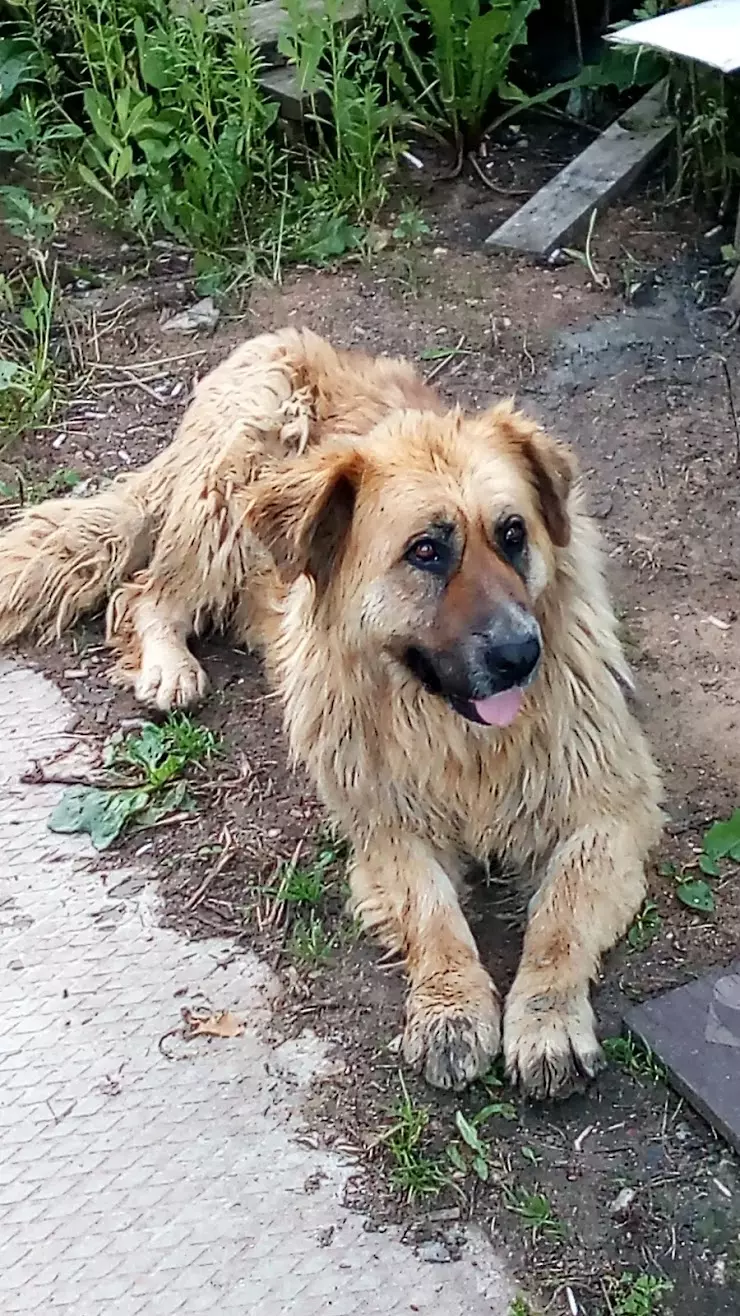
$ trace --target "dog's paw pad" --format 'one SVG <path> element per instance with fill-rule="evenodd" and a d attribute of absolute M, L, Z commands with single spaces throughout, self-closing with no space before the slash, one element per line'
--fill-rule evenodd
<path fill-rule="evenodd" d="M 587 997 L 571 998 L 538 996 L 531 998 L 509 998 L 504 1017 L 504 1056 L 507 1075 L 527 1095 L 536 1100 L 567 1096 L 595 1076 L 604 1063 L 604 1057 L 594 1032 L 593 1013 Z"/>
<path fill-rule="evenodd" d="M 446 1009 L 417 1003 L 411 994 L 406 1025 L 403 1037 L 403 1055 L 409 1066 L 423 1074 L 427 1082 L 438 1088 L 461 1089 L 486 1072 L 500 1047 L 500 1014 L 495 1000 L 482 1005 L 473 1004 L 468 1008 Z"/>

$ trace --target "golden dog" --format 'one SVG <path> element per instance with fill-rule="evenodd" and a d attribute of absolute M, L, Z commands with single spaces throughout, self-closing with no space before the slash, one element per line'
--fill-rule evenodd
<path fill-rule="evenodd" d="M 435 1085 L 458 1088 L 484 1072 L 501 1046 L 500 997 L 481 960 L 457 896 L 465 868 L 493 857 L 532 886 L 522 959 L 503 1011 L 503 1046 L 508 1073 L 533 1097 L 565 1093 L 577 1077 L 593 1075 L 601 1058 L 588 991 L 602 955 L 624 931 L 643 899 L 645 856 L 660 834 L 659 778 L 646 744 L 624 700 L 631 683 L 605 587 L 595 527 L 586 515 L 570 452 L 506 404 L 471 417 L 445 407 L 404 362 L 340 353 L 308 331 L 286 330 L 248 341 L 201 383 L 172 445 L 146 467 L 90 498 L 53 500 L 25 513 L 0 539 L 0 640 L 34 629 L 53 633 L 109 596 L 108 638 L 119 654 L 115 675 L 160 709 L 190 703 L 204 692 L 205 678 L 186 641 L 208 621 L 264 649 L 272 678 L 282 695 L 292 754 L 306 765 L 327 808 L 352 840 L 352 900 L 366 927 L 404 955 L 410 982 L 403 1055 Z"/>

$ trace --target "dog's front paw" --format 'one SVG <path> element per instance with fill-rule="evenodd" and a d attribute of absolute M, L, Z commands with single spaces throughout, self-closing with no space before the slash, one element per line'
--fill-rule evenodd
<path fill-rule="evenodd" d="M 594 1031 L 594 1016 L 587 992 L 569 995 L 554 993 L 532 994 L 517 990 L 515 983 L 507 1000 L 504 1015 L 504 1054 L 507 1076 L 533 1099 L 567 1096 L 585 1080 L 592 1078 L 604 1064 L 603 1055 Z"/>
<path fill-rule="evenodd" d="M 479 968 L 466 985 L 441 974 L 413 987 L 408 999 L 406 1025 L 403 1037 L 403 1055 L 410 1067 L 423 1074 L 427 1082 L 438 1088 L 461 1089 L 486 1072 L 500 1048 L 500 1009 L 496 989 L 483 969 Z"/>
<path fill-rule="evenodd" d="M 135 693 L 138 700 L 146 705 L 166 712 L 175 708 L 182 709 L 190 707 L 199 701 L 205 694 L 208 682 L 204 670 L 189 652 L 163 657 L 156 661 L 143 663 L 135 681 Z"/>

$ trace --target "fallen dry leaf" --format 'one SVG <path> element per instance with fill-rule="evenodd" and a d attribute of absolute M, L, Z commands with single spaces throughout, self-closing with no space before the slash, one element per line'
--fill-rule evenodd
<path fill-rule="evenodd" d="M 244 1023 L 238 1019 L 229 1010 L 203 1018 L 183 1010 L 183 1016 L 189 1031 L 188 1038 L 202 1035 L 223 1038 L 232 1038 L 242 1035 L 244 1031 Z"/>

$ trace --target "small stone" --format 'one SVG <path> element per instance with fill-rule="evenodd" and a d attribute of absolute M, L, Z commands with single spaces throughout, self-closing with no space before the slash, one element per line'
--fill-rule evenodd
<path fill-rule="evenodd" d="M 610 1205 L 609 1210 L 610 1215 L 616 1219 L 624 1219 L 628 1215 L 637 1195 L 637 1190 L 630 1188 L 623 1188 Z"/>
<path fill-rule="evenodd" d="M 447 1245 L 443 1242 L 435 1240 L 430 1240 L 418 1246 L 417 1255 L 420 1261 L 439 1264 L 445 1264 L 451 1262 L 451 1257 Z"/>
<path fill-rule="evenodd" d="M 161 326 L 162 332 L 170 332 L 193 333 L 202 330 L 214 330 L 220 318 L 220 312 L 211 296 L 200 300 L 187 309 L 164 321 Z"/>
<path fill-rule="evenodd" d="M 722 1287 L 726 1286 L 726 1274 L 727 1266 L 725 1257 L 719 1257 L 715 1262 L 712 1271 L 712 1282 L 716 1285 Z"/>
<path fill-rule="evenodd" d="M 20 959 L 14 959 L 8 962 L 8 966 L 9 970 L 14 971 L 22 971 L 24 967 L 23 961 Z"/>

